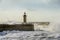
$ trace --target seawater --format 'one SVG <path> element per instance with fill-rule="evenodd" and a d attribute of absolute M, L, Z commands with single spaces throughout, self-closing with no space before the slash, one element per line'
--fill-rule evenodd
<path fill-rule="evenodd" d="M 0 34 L 0 40 L 60 40 L 60 33 L 54 33 L 46 31 L 2 31 L 4 32 L 1 32 L 5 34 Z"/>
<path fill-rule="evenodd" d="M 35 31 L 20 31 L 16 30 L 10 31 L 6 31 L 0 32 L 0 40 L 60 40 L 60 33 L 59 28 L 60 30 L 59 26 L 60 28 L 60 23 L 50 23 L 50 25 L 48 26 L 44 25 L 46 26 L 39 25 L 35 24 L 37 25 L 34 25 L 35 29 Z M 38 30 L 38 31 L 37 32 L 37 30 Z"/>

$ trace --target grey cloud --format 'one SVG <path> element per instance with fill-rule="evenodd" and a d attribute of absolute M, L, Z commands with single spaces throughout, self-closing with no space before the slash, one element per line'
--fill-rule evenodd
<path fill-rule="evenodd" d="M 2 0 L 0 0 L 1 3 Z"/>
<path fill-rule="evenodd" d="M 60 0 L 51 0 L 51 2 L 49 3 L 54 4 L 60 4 Z"/>
<path fill-rule="evenodd" d="M 26 8 L 30 9 L 28 8 L 34 8 L 32 9 L 36 8 L 40 8 L 41 7 L 46 8 L 49 7 L 47 8 L 54 7 L 56 6 L 57 8 L 60 4 L 60 0 L 50 0 L 50 1 L 47 6 L 46 4 L 41 1 L 43 0 L 1 0 L 0 7 L 1 8 L 10 8 L 19 7 L 20 8 L 21 7 Z"/>

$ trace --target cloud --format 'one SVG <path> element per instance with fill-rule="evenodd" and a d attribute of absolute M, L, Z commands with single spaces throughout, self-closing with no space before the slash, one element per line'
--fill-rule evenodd
<path fill-rule="evenodd" d="M 60 17 L 60 7 L 59 7 L 59 3 L 60 1 L 59 0 L 1 0 L 1 3 L 0 3 L 0 10 L 1 12 L 0 13 L 1 16 L 0 17 L 3 17 L 4 20 L 4 17 L 3 16 L 5 15 L 5 18 L 8 17 L 10 18 L 11 15 L 11 18 L 15 17 L 16 15 L 18 16 L 21 16 L 20 14 L 21 14 L 21 13 L 18 13 L 19 11 L 22 11 L 22 12 L 27 11 L 30 16 L 33 16 L 31 17 L 32 20 L 31 21 L 33 20 L 33 21 L 38 21 L 39 18 L 39 22 L 40 20 L 47 21 L 49 20 L 49 21 L 55 21 L 58 20 L 59 21 L 60 19 L 59 18 Z M 36 19 L 36 16 L 37 16 L 37 19 Z M 19 14 L 17 15 L 17 13 Z M 11 10 L 13 10 L 11 11 Z M 14 14 L 12 15 L 12 14 Z M 13 15 L 15 15 L 13 16 Z M 32 18 L 32 17 L 34 17 Z M 23 14 L 23 13 L 22 13 Z M 59 15 L 59 16 L 58 16 Z M 17 18 L 17 17 L 16 17 Z M 39 17 L 40 17 L 40 18 Z M 15 19 L 15 18 L 14 18 Z M 36 20 L 35 19 L 36 19 Z M 45 19 L 46 19 L 46 20 Z"/>
<path fill-rule="evenodd" d="M 19 8 L 23 7 L 22 8 L 32 9 L 39 8 L 37 9 L 42 8 L 59 8 L 60 6 L 60 0 L 1 0 L 0 7 L 1 8 Z"/>

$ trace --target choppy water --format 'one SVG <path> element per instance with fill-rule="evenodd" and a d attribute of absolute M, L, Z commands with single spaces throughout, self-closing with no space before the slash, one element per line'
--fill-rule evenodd
<path fill-rule="evenodd" d="M 40 27 L 39 25 L 35 25 L 36 29 L 37 29 L 39 30 L 42 29 L 46 30 L 45 31 L 41 30 L 41 31 L 6 31 L 0 32 L 0 40 L 60 40 L 60 29 L 59 31 L 60 27 L 60 24 L 56 23 L 55 25 L 55 23 L 51 23 L 50 25 L 43 28 L 44 27 L 40 25 Z M 52 31 L 56 31 L 57 32 L 52 32 Z M 39 28 L 41 29 L 39 29 L 37 28 L 41 27 Z M 50 31 L 50 32 L 49 33 L 49 31 Z"/>
<path fill-rule="evenodd" d="M 60 40 L 60 33 L 53 33 L 45 31 L 5 31 L 1 33 L 3 33 L 2 35 L 0 32 L 0 40 Z"/>

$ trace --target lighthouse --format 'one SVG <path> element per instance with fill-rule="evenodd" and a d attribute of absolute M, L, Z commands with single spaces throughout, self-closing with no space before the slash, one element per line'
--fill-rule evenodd
<path fill-rule="evenodd" d="M 25 31 L 34 31 L 34 25 L 32 23 L 28 23 L 27 21 L 27 17 L 26 12 L 24 12 L 23 17 L 23 23 L 19 24 L 10 24 L 12 25 L 8 24 L 0 24 L 0 31 L 4 31 L 11 30 L 9 31 L 14 30 Z"/>
<path fill-rule="evenodd" d="M 23 23 L 26 23 L 27 21 L 27 17 L 26 12 L 24 12 L 23 19 Z"/>

